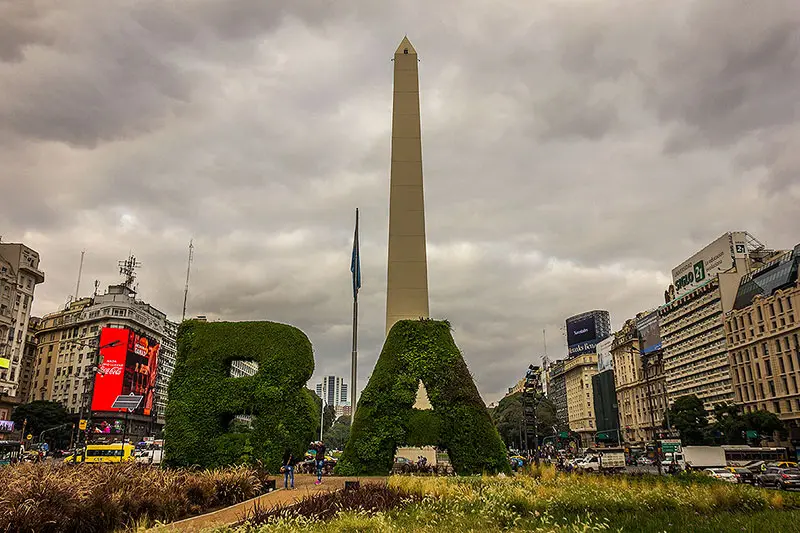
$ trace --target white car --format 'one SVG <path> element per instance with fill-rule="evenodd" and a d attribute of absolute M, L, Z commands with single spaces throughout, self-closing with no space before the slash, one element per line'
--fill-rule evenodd
<path fill-rule="evenodd" d="M 711 477 L 724 481 L 733 483 L 737 483 L 738 480 L 735 474 L 725 468 L 707 468 L 701 471 Z"/>
<path fill-rule="evenodd" d="M 640 456 L 637 460 L 638 465 L 643 466 L 648 466 L 653 464 L 652 460 L 644 456 Z"/>

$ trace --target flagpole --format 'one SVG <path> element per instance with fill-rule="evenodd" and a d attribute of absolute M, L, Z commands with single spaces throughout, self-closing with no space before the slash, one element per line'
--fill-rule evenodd
<path fill-rule="evenodd" d="M 360 252 L 358 240 L 359 238 L 358 232 L 359 214 L 358 208 L 356 208 L 356 224 L 354 240 L 355 262 L 351 266 L 358 270 L 353 271 L 354 279 L 352 334 L 351 371 L 351 391 L 350 395 L 351 405 L 351 431 L 354 423 L 357 404 L 357 350 L 358 305 L 358 288 L 360 288 Z"/>

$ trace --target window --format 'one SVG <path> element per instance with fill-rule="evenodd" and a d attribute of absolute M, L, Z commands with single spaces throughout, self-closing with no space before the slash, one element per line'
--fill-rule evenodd
<path fill-rule="evenodd" d="M 763 316 L 762 311 L 760 305 L 758 308 L 757 306 L 758 320 L 759 322 L 763 321 Z"/>
<path fill-rule="evenodd" d="M 780 369 L 780 373 L 782 374 L 786 373 L 785 368 L 783 357 L 778 357 L 778 360 Z"/>
<path fill-rule="evenodd" d="M 765 360 L 764 362 L 766 375 L 769 376 L 773 375 L 772 374 L 771 362 L 769 360 Z"/>

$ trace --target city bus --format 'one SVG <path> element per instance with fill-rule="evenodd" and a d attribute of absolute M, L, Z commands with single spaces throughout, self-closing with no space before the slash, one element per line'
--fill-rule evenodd
<path fill-rule="evenodd" d="M 761 461 L 772 462 L 787 461 L 789 457 L 788 449 L 783 447 L 752 447 L 744 445 L 723 445 L 727 464 L 731 466 L 743 466 L 748 463 L 754 461 Z"/>
<path fill-rule="evenodd" d="M 22 452 L 22 445 L 17 441 L 0 441 L 0 466 L 8 465 L 17 463 L 20 460 Z"/>
<path fill-rule="evenodd" d="M 135 461 L 134 453 L 135 447 L 131 444 L 125 444 L 124 447 L 120 444 L 89 444 L 86 449 L 86 463 L 100 463 L 123 462 Z M 83 454 L 79 450 L 76 458 L 69 454 L 64 460 L 65 463 L 76 462 L 83 462 Z"/>

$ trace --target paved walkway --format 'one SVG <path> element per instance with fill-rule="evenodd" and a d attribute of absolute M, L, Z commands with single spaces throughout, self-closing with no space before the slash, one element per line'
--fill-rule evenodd
<path fill-rule="evenodd" d="M 315 475 L 295 475 L 295 490 L 284 490 L 282 484 L 282 475 L 279 481 L 279 489 L 244 502 L 212 512 L 183 520 L 149 530 L 150 533 L 197 532 L 210 528 L 233 524 L 242 520 L 257 505 L 263 508 L 270 508 L 280 505 L 292 504 L 310 495 L 343 489 L 345 481 L 358 480 L 365 482 L 374 482 L 385 481 L 386 478 L 364 478 L 324 477 L 322 485 L 314 485 Z"/>

